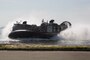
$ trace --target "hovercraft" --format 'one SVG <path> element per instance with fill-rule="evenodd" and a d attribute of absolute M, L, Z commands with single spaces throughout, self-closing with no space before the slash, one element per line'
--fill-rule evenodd
<path fill-rule="evenodd" d="M 9 34 L 8 37 L 12 39 L 23 38 L 50 38 L 56 36 L 62 31 L 66 29 L 71 26 L 71 23 L 67 21 L 62 22 L 60 25 L 56 23 L 54 23 L 54 20 L 50 20 L 48 24 L 48 22 L 44 22 L 44 20 L 42 20 L 42 22 L 40 26 L 39 26 L 32 24 L 33 25 L 27 24 L 27 21 L 23 21 L 23 23 L 15 23 L 12 28 L 12 30 Z"/>

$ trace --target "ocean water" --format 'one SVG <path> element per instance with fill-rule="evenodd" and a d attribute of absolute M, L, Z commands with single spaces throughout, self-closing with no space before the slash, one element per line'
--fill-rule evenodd
<path fill-rule="evenodd" d="M 6 26 L 5 28 L 1 29 L 0 39 L 0 43 L 23 43 L 36 44 L 43 44 L 56 45 L 77 45 L 90 46 L 90 29 L 89 25 L 85 24 L 77 24 L 73 25 L 72 23 L 73 26 L 68 28 L 68 29 L 65 30 L 58 34 L 58 36 L 56 36 L 50 39 L 43 39 L 37 38 L 39 39 L 34 38 L 33 39 L 31 38 L 30 38 L 26 39 L 28 38 L 22 39 L 12 39 L 8 38 L 8 34 L 11 32 L 12 28 L 12 27 L 15 22 L 9 22 Z"/>

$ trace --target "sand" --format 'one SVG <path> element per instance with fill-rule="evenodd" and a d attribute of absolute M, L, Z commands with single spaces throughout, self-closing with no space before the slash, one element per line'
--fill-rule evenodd
<path fill-rule="evenodd" d="M 90 60 L 90 52 L 82 51 L 0 51 L 0 60 Z"/>

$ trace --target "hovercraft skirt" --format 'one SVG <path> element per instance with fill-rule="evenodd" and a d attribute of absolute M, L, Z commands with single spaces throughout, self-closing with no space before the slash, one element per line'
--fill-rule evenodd
<path fill-rule="evenodd" d="M 55 33 L 51 34 L 53 33 L 44 33 L 36 32 L 24 31 L 13 31 L 9 34 L 8 38 L 9 37 L 13 39 L 18 38 L 50 38 L 58 34 Z"/>

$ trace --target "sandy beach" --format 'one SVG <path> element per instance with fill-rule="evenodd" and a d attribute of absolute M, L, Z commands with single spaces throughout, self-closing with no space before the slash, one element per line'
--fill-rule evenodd
<path fill-rule="evenodd" d="M 0 60 L 90 60 L 90 52 L 82 51 L 0 51 Z"/>

